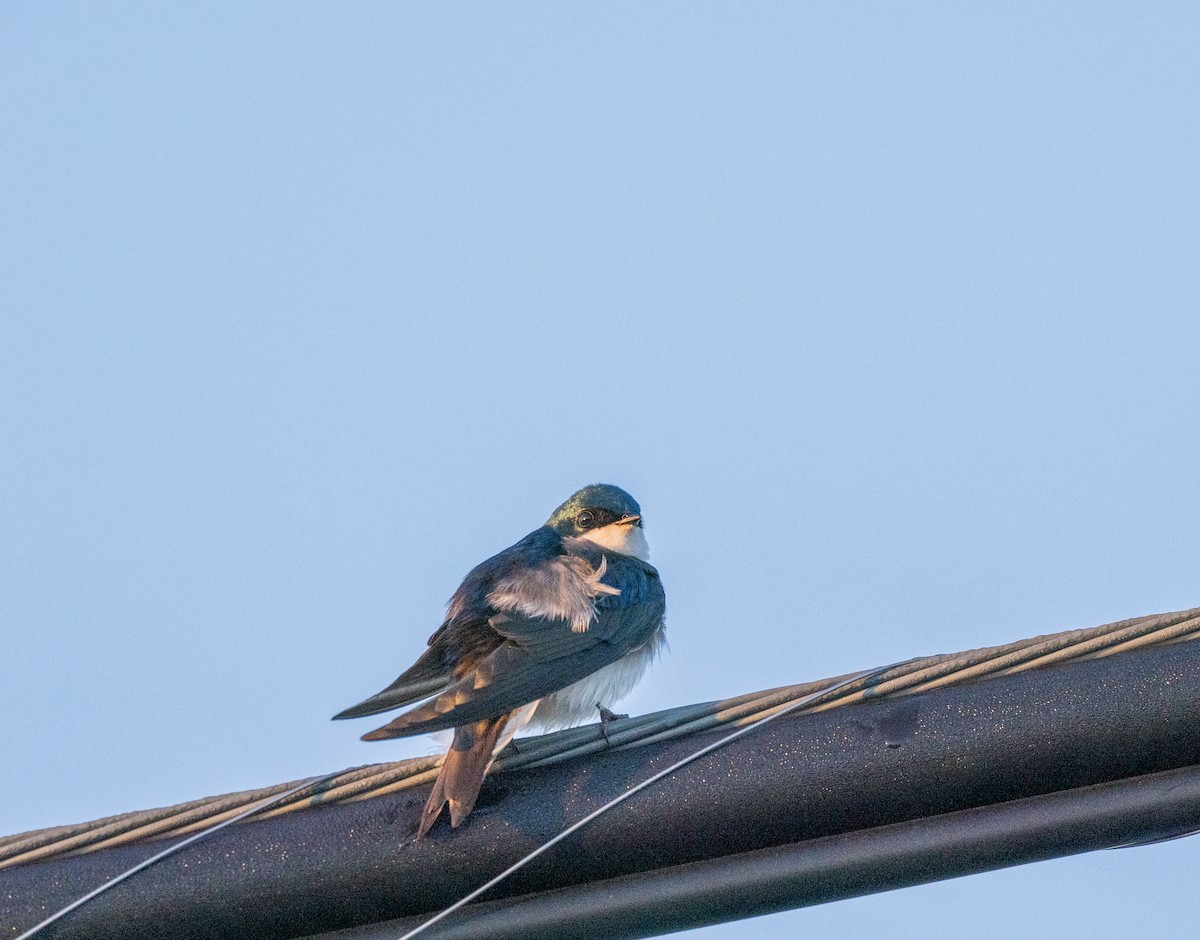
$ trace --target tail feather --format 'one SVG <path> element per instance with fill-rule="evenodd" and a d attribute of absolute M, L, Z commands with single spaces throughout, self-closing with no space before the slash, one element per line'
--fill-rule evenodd
<path fill-rule="evenodd" d="M 449 803 L 452 827 L 457 827 L 473 809 L 485 775 L 492 762 L 497 742 L 510 718 L 509 713 L 455 729 L 453 741 L 444 761 L 438 778 L 423 810 L 416 838 L 421 839 L 426 835 L 440 814 L 443 807 Z"/>

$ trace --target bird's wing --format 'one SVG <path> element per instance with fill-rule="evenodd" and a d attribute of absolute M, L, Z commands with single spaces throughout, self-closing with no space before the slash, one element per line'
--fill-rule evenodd
<path fill-rule="evenodd" d="M 456 609 L 455 602 L 469 585 L 466 581 L 451 603 L 451 613 L 443 624 L 430 638 L 428 647 L 413 665 L 382 691 L 334 716 L 335 720 L 366 716 L 392 710 L 442 691 L 454 681 L 456 672 L 461 672 L 463 666 L 481 660 L 497 648 L 505 639 L 488 624 L 490 609 L 479 604 L 459 604 Z"/>
<path fill-rule="evenodd" d="M 369 716 L 398 708 L 443 690 L 452 682 L 450 670 L 430 669 L 429 675 L 416 677 L 410 674 L 423 663 L 419 659 L 417 664 L 399 677 L 385 689 L 361 702 L 334 715 L 332 719 L 337 720 Z"/>
<path fill-rule="evenodd" d="M 382 691 L 334 716 L 334 720 L 361 717 L 395 709 L 443 690 L 454 681 L 456 671 L 482 659 L 497 648 L 505 640 L 487 622 L 496 612 L 486 598 L 496 580 L 516 570 L 531 567 L 538 556 L 553 557 L 561 548 L 561 539 L 549 540 L 542 530 L 536 530 L 526 538 L 477 566 L 468 574 L 450 599 L 445 620 L 429 639 L 427 649 L 413 665 Z"/>
<path fill-rule="evenodd" d="M 576 556 L 593 545 L 572 538 L 569 552 L 561 536 L 545 526 L 472 569 L 451 598 L 444 622 L 430 638 L 427 649 L 413 665 L 382 691 L 334 716 L 335 720 L 366 716 L 396 709 L 444 690 L 500 646 L 507 636 L 493 624 L 512 617 L 533 616 L 565 617 L 578 630 L 586 629 L 594 615 L 594 594 L 610 590 L 599 583 L 604 570 L 596 571 L 596 560 Z"/>
<path fill-rule="evenodd" d="M 495 581 L 488 597 L 493 612 L 488 625 L 503 641 L 434 698 L 365 736 L 366 740 L 414 735 L 455 727 L 503 714 L 576 682 L 647 643 L 661 627 L 666 602 L 656 570 L 648 564 L 626 556 L 602 554 L 588 543 L 587 547 L 569 546 L 571 552 Z"/>

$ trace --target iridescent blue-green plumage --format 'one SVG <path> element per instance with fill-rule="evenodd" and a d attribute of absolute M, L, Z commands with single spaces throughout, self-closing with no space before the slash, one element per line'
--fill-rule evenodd
<path fill-rule="evenodd" d="M 600 520 L 610 522 L 622 517 L 641 516 L 640 505 L 628 493 L 618 487 L 608 484 L 593 484 L 578 491 L 554 511 L 545 525 L 565 536 L 579 536 L 583 530 L 577 523 L 579 513 L 586 509 L 596 514 L 601 513 L 608 514 Z"/>

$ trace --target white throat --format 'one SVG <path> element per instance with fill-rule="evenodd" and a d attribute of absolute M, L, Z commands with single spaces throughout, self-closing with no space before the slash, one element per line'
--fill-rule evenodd
<path fill-rule="evenodd" d="M 637 558 L 643 561 L 649 561 L 649 549 L 643 528 L 635 525 L 611 523 L 611 524 L 584 532 L 581 537 L 612 551 Z"/>

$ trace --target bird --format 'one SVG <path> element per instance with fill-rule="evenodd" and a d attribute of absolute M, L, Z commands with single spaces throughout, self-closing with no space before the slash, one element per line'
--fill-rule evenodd
<path fill-rule="evenodd" d="M 453 737 L 417 827 L 415 840 L 424 839 L 448 804 L 452 829 L 460 826 L 474 808 L 483 780 L 497 753 L 526 725 L 547 730 L 580 724 L 600 711 L 602 726 L 614 716 L 605 706 L 628 694 L 665 647 L 665 595 L 658 571 L 651 565 L 640 505 L 624 490 L 608 483 L 584 486 L 554 510 L 546 522 L 519 541 L 471 569 L 450 599 L 443 621 L 416 662 L 385 689 L 334 716 L 335 720 L 373 715 L 425 700 L 385 725 L 361 736 L 367 742 L 453 729 Z"/>

